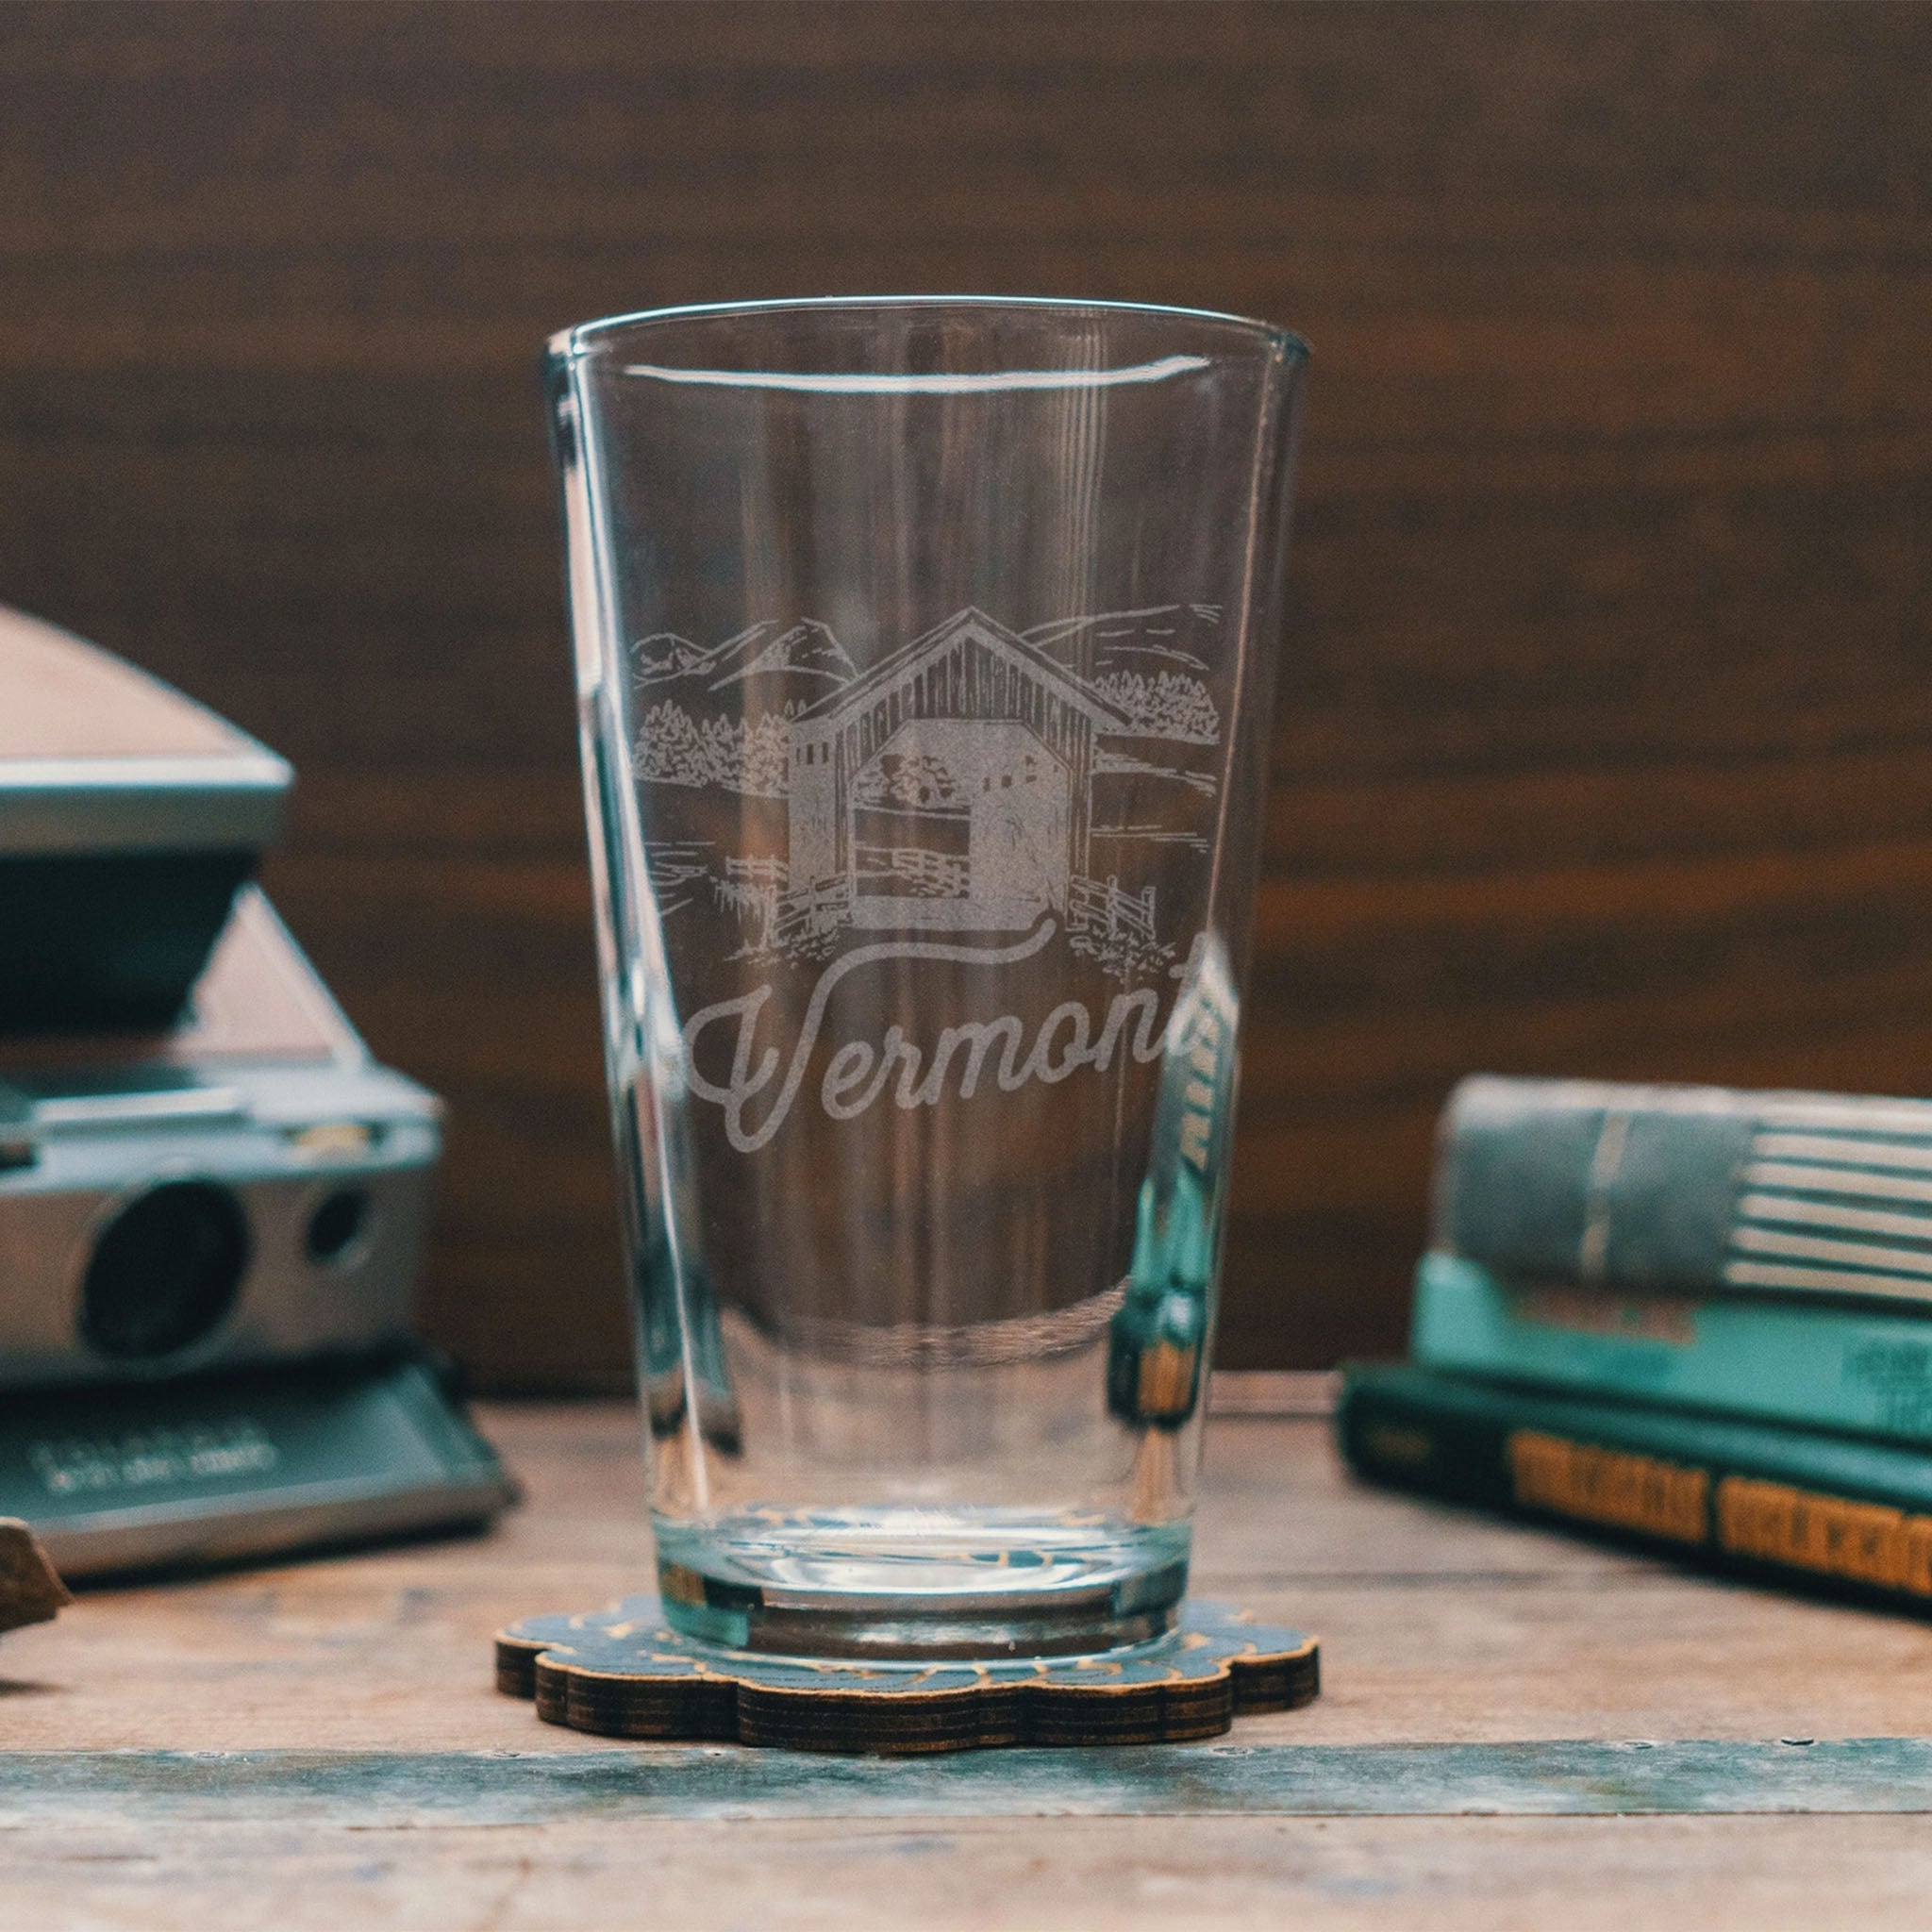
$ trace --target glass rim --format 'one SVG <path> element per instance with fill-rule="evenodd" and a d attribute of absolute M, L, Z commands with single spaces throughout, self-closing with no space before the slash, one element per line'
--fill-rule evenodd
<path fill-rule="evenodd" d="M 603 344 L 590 340 L 681 322 L 721 321 L 784 314 L 857 313 L 871 310 L 1005 309 L 1018 313 L 1081 315 L 1095 312 L 1221 327 L 1241 333 L 1287 360 L 1307 363 L 1312 353 L 1305 337 L 1285 325 L 1236 312 L 1183 305 L 1095 298 L 947 293 L 784 297 L 692 303 L 632 310 L 589 320 L 554 332 L 546 341 L 546 355 L 556 360 L 574 360 Z"/>

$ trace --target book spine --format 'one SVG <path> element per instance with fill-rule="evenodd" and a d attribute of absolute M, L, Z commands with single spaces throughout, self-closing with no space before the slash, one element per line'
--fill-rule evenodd
<path fill-rule="evenodd" d="M 1775 1576 L 1827 1583 L 1923 1610 L 1932 1608 L 1932 1463 L 1919 1453 L 1790 1431 L 1675 1416 L 1559 1398 L 1529 1398 L 1405 1364 L 1350 1368 L 1337 1422 L 1342 1454 L 1359 1474 L 1372 1480 L 1494 1510 L 1618 1533 L 1670 1553 Z"/>
<path fill-rule="evenodd" d="M 1507 1280 L 1478 1263 L 1433 1252 L 1418 1264 L 1410 1349 L 1417 1361 L 1441 1370 L 1778 1422 L 1932 1443 L 1932 1323 L 1921 1314 L 1846 1306 L 1805 1306 L 1735 1297 L 1630 1296 L 1601 1289 Z"/>
<path fill-rule="evenodd" d="M 1477 1076 L 1459 1085 L 1443 1117 L 1437 1175 L 1436 1246 L 1505 1274 L 1652 1291 L 1724 1290 L 1932 1302 L 1932 1105 L 1918 1102 L 1708 1089 L 1643 1088 Z"/>

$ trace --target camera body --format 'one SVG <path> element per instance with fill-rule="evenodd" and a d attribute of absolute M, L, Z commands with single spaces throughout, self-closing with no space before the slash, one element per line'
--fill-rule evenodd
<path fill-rule="evenodd" d="M 26 1518 L 70 1577 L 264 1557 L 364 1538 L 483 1525 L 514 1498 L 514 1486 L 466 1416 L 447 1366 L 409 1338 L 410 1305 L 441 1148 L 441 1104 L 418 1085 L 377 1063 L 251 879 L 278 826 L 291 774 L 283 760 L 190 699 L 80 640 L 0 608 L 0 1516 Z"/>
<path fill-rule="evenodd" d="M 440 1103 L 418 1085 L 375 1062 L 258 891 L 245 888 L 183 1024 L 158 1038 L 15 1041 L 0 1046 L 0 1388 L 131 1382 L 375 1349 L 406 1339 L 441 1144 Z"/>

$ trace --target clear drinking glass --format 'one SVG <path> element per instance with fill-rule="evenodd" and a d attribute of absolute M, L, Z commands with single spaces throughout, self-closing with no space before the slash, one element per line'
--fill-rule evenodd
<path fill-rule="evenodd" d="M 1228 1159 L 1238 1018 L 1250 939 L 1303 344 L 1281 328 L 1213 313 L 1098 303 L 918 297 L 670 309 L 586 324 L 553 339 L 546 366 L 561 476 L 608 1056 L 662 1596 L 679 1628 L 741 1646 L 879 1658 L 1087 1651 L 1158 1635 L 1183 1597 Z"/>

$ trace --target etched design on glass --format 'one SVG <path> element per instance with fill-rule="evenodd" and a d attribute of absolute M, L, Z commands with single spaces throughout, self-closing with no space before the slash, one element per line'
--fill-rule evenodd
<path fill-rule="evenodd" d="M 1208 663 L 1186 643 L 1220 623 L 1219 606 L 1179 604 L 1058 619 L 1020 633 L 971 607 L 861 669 L 824 622 L 758 623 L 710 650 L 666 632 L 633 646 L 639 726 L 632 765 L 638 781 L 783 803 L 767 849 L 722 856 L 708 841 L 654 840 L 649 850 L 661 915 L 674 915 L 703 896 L 737 919 L 746 957 L 824 959 L 850 941 L 881 932 L 1037 936 L 1044 920 L 1063 927 L 1072 947 L 1121 981 L 1175 974 L 1175 947 L 1158 926 L 1156 882 L 1132 879 L 1134 854 L 1166 845 L 1208 848 L 1198 808 L 1218 795 L 1219 770 L 1201 755 L 1219 746 L 1222 723 L 1208 683 Z M 1102 794 L 1140 800 L 1135 818 L 1124 822 Z M 1178 808 L 1149 814 L 1148 796 L 1173 795 Z M 763 816 L 746 805 L 742 825 L 751 837 Z"/>

